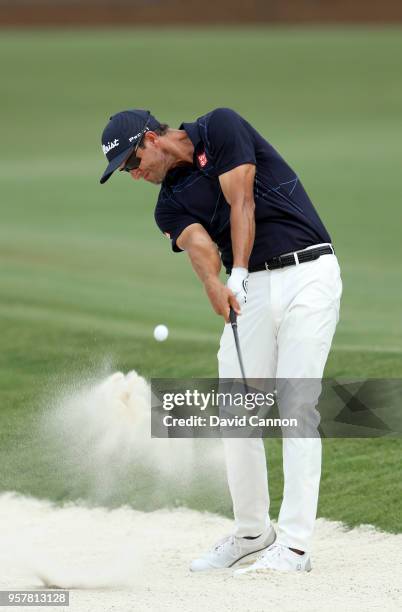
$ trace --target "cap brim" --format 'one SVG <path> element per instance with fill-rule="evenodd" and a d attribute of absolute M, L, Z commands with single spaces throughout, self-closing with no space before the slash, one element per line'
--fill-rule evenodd
<path fill-rule="evenodd" d="M 117 156 L 109 163 L 100 180 L 101 185 L 106 182 L 117 168 L 121 165 L 133 150 L 135 145 L 131 146 Z"/>

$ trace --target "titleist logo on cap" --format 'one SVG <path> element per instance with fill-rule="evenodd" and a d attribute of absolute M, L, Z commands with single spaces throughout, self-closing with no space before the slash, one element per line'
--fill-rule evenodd
<path fill-rule="evenodd" d="M 114 141 L 106 143 L 108 144 L 106 145 L 102 145 L 102 149 L 104 154 L 107 155 L 108 152 L 112 149 L 118 146 L 119 146 L 119 139 L 116 138 Z"/>

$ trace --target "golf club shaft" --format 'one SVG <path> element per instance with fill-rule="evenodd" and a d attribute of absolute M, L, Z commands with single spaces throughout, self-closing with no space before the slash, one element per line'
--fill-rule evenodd
<path fill-rule="evenodd" d="M 246 377 L 241 352 L 239 338 L 238 334 L 237 319 L 237 315 L 231 306 L 230 308 L 230 313 L 229 317 L 233 332 L 234 338 L 238 359 L 246 393 L 248 392 L 247 380 Z"/>

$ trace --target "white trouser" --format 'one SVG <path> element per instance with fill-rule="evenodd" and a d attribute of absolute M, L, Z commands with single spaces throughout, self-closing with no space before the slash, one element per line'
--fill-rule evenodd
<path fill-rule="evenodd" d="M 335 255 L 327 254 L 316 260 L 277 270 L 250 273 L 247 302 L 238 318 L 238 330 L 247 378 L 312 378 L 321 379 L 338 319 L 342 286 L 338 262 Z M 321 441 L 320 437 L 290 438 L 283 437 L 284 493 L 278 521 L 278 542 L 290 547 L 309 551 L 316 516 L 321 470 Z M 224 444 L 227 473 L 235 520 L 235 534 L 240 537 L 260 535 L 269 524 L 269 498 L 265 450 L 262 438 L 224 438 Z M 220 378 L 241 377 L 231 326 L 227 324 L 224 329 L 218 354 Z"/>

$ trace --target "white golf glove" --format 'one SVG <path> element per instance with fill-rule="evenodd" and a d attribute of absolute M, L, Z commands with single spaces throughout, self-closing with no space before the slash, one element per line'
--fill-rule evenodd
<path fill-rule="evenodd" d="M 247 300 L 248 280 L 248 269 L 240 267 L 235 267 L 237 268 L 233 268 L 230 276 L 227 282 L 227 286 L 234 294 L 241 308 L 245 304 Z"/>

